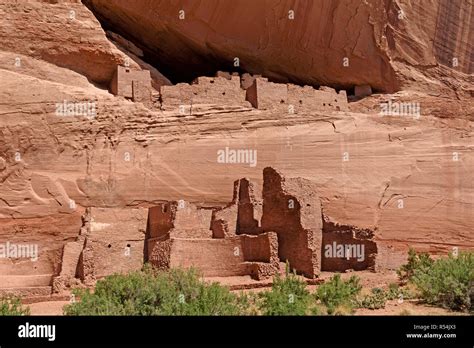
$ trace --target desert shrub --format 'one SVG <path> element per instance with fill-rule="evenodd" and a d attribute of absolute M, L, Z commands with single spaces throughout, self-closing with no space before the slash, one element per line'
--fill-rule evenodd
<path fill-rule="evenodd" d="M 387 299 L 388 300 L 401 299 L 406 300 L 416 298 L 416 292 L 411 284 L 402 287 L 395 283 L 391 283 L 386 293 Z"/>
<path fill-rule="evenodd" d="M 357 303 L 359 308 L 376 309 L 384 308 L 389 296 L 389 293 L 380 288 L 374 288 L 371 290 L 371 294 L 363 296 Z"/>
<path fill-rule="evenodd" d="M 339 274 L 337 274 L 328 281 L 318 287 L 315 293 L 316 299 L 322 303 L 326 308 L 327 314 L 341 314 L 352 313 L 356 300 L 356 296 L 360 293 L 361 289 L 360 281 L 357 276 L 352 276 L 346 281 L 342 280 Z"/>
<path fill-rule="evenodd" d="M 408 287 L 401 287 L 397 284 L 393 283 L 389 285 L 387 290 L 380 288 L 372 288 L 370 294 L 363 296 L 357 300 L 357 305 L 359 308 L 376 309 L 385 308 L 385 305 L 388 300 L 403 300 L 410 299 L 416 297 L 412 290 Z"/>
<path fill-rule="evenodd" d="M 404 283 L 408 282 L 413 276 L 416 270 L 417 271 L 421 272 L 425 271 L 431 267 L 434 261 L 430 257 L 427 253 L 417 253 L 414 249 L 410 248 L 408 254 L 408 259 L 407 264 L 401 266 L 397 271 L 399 277 L 401 282 Z"/>
<path fill-rule="evenodd" d="M 226 288 L 221 286 L 217 283 L 205 283 L 198 272 L 194 269 L 183 270 L 179 269 L 174 269 L 167 272 L 154 270 L 148 266 L 142 271 L 138 271 L 125 274 L 118 274 L 109 276 L 97 282 L 94 292 L 87 289 L 79 289 L 74 291 L 79 301 L 66 306 L 63 312 L 67 315 L 238 315 L 241 311 L 241 304 L 237 296 L 233 294 Z"/>
<path fill-rule="evenodd" d="M 265 291 L 259 294 L 261 300 L 259 306 L 261 313 L 265 315 L 303 315 L 315 313 L 311 311 L 312 297 L 306 287 L 306 283 L 295 275 L 289 272 L 287 267 L 286 277 L 282 277 L 278 275 L 274 277 L 272 287 L 270 291 Z"/>
<path fill-rule="evenodd" d="M 474 275 L 474 252 L 465 252 L 460 254 L 456 257 L 450 254 L 447 258 L 442 258 L 431 262 L 431 267 L 425 267 L 422 265 L 414 269 L 411 281 L 417 288 L 422 299 L 431 304 L 437 305 L 454 310 L 470 311 L 474 311 L 472 297 L 473 299 Z"/>
<path fill-rule="evenodd" d="M 21 302 L 20 298 L 12 296 L 6 296 L 1 298 L 0 299 L 0 316 L 21 316 L 30 315 L 30 311 L 29 307 L 24 307 Z"/>

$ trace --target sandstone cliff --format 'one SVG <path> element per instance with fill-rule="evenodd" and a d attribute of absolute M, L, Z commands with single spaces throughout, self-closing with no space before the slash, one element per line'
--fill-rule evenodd
<path fill-rule="evenodd" d="M 40 244 L 40 263 L 23 262 L 0 260 L 0 274 L 46 276 L 59 273 L 58 259 L 66 242 L 74 240 L 82 224 L 81 216 L 86 207 L 137 207 L 167 200 L 185 200 L 205 205 L 221 206 L 232 199 L 231 184 L 236 178 L 247 177 L 261 184 L 261 169 L 270 165 L 289 175 L 310 179 L 316 186 L 325 212 L 337 222 L 375 229 L 379 250 L 387 267 L 398 267 L 409 246 L 436 253 L 445 253 L 453 248 L 474 248 L 474 170 L 472 80 L 472 1 L 435 2 L 385 1 L 323 1 L 317 6 L 311 1 L 252 2 L 237 1 L 231 12 L 227 1 L 91 1 L 87 1 L 93 12 L 79 2 L 2 1 L 0 9 L 0 241 L 33 241 Z M 350 104 L 348 111 L 307 111 L 294 114 L 272 110 L 261 110 L 243 105 L 199 105 L 185 115 L 178 109 L 164 111 L 112 95 L 106 89 L 117 65 L 129 61 L 132 68 L 157 67 L 152 76 L 156 87 L 227 63 L 239 55 L 242 69 L 280 80 L 347 88 L 368 83 L 377 91 L 401 91 L 391 94 L 378 94 Z M 218 163 L 216 154 L 224 148 L 257 150 L 256 166 Z M 380 103 L 392 102 L 420 103 L 421 117 L 380 117 Z M 94 117 L 58 115 L 57 106 L 63 103 L 94 103 Z M 289 6 L 305 20 L 289 22 L 286 18 Z M 105 33 L 94 14 L 100 15 L 103 25 L 126 38 Z M 176 19 L 182 7 L 190 24 L 181 24 Z M 396 22 L 399 8 L 406 14 L 406 21 Z M 340 61 L 349 56 L 350 67 L 345 70 Z M 452 56 L 458 57 L 458 67 L 449 67 Z"/>
<path fill-rule="evenodd" d="M 472 0 L 411 1 L 407 0 L 347 0 L 337 1 L 329 0 L 313 1 L 309 0 L 261 1 L 238 0 L 234 1 L 206 0 L 156 1 L 89 0 L 85 2 L 107 26 L 123 33 L 144 47 L 151 58 L 168 70 L 184 78 L 214 69 L 218 66 L 232 67 L 236 56 L 243 70 L 264 75 L 275 79 L 315 85 L 326 85 L 347 89 L 359 84 L 370 84 L 375 90 L 390 92 L 409 86 L 433 90 L 433 85 L 442 90 L 447 86 L 461 89 L 467 74 L 473 73 L 474 12 Z"/>

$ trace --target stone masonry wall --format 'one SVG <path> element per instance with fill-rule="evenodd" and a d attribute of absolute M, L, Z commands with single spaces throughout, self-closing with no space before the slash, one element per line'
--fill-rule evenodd
<path fill-rule="evenodd" d="M 143 265 L 143 256 L 146 226 L 147 222 L 147 209 L 139 208 L 134 209 L 118 208 L 90 208 L 91 221 L 90 222 L 90 229 L 87 236 L 85 248 L 89 250 L 87 254 L 88 259 L 83 261 L 93 264 L 93 273 L 96 278 L 100 278 L 114 273 L 131 271 L 140 269 Z"/>
<path fill-rule="evenodd" d="M 197 104 L 241 105 L 244 106 L 249 106 L 245 99 L 245 91 L 240 88 L 240 78 L 237 76 L 232 76 L 230 80 L 224 77 L 219 76 L 217 77 L 199 77 L 191 84 L 182 83 L 172 86 L 162 86 L 160 90 L 163 110 L 172 110 L 181 107 Z"/>
<path fill-rule="evenodd" d="M 270 82 L 265 78 L 256 78 L 251 86 L 246 91 L 246 98 L 256 109 L 280 109 L 290 113 L 296 113 L 304 111 L 344 111 L 348 110 L 347 96 L 345 90 L 338 93 L 333 89 L 325 86 L 315 89 L 310 86 L 301 86 L 290 84 L 281 84 Z"/>
<path fill-rule="evenodd" d="M 312 279 L 319 274 L 321 266 L 320 255 L 322 240 L 321 204 L 315 189 L 309 181 L 300 178 L 286 179 L 278 172 L 272 168 L 268 167 L 264 169 L 263 208 L 262 227 L 264 231 L 274 231 L 278 234 L 279 256 L 281 261 L 288 261 L 291 268 Z"/>
<path fill-rule="evenodd" d="M 322 258 L 321 268 L 323 271 L 342 272 L 350 269 L 356 271 L 368 269 L 375 270 L 375 261 L 377 253 L 377 246 L 373 239 L 374 235 L 374 231 L 367 229 L 361 229 L 353 226 L 335 223 L 324 217 L 323 239 L 321 252 Z"/>

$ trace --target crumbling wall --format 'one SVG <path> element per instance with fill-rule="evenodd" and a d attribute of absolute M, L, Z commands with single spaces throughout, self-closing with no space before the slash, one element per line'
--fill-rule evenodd
<path fill-rule="evenodd" d="M 237 234 L 249 234 L 254 235 L 259 234 L 263 231 L 261 227 L 261 220 L 263 212 L 263 205 L 261 193 L 255 183 L 252 182 L 246 178 L 239 180 L 239 194 L 237 220 Z"/>
<path fill-rule="evenodd" d="M 78 284 L 78 269 L 80 262 L 80 257 L 85 245 L 85 235 L 79 235 L 76 241 L 66 243 L 63 250 L 60 266 L 61 264 L 61 270 L 58 276 L 53 278 L 53 292 L 60 292 L 74 285 Z"/>
<path fill-rule="evenodd" d="M 251 235 L 241 235 L 242 241 L 242 246 L 245 260 L 248 264 L 248 272 L 254 279 L 264 279 L 272 276 L 278 273 L 279 269 L 278 242 L 278 238 L 276 232 L 267 232 L 255 236 Z"/>
<path fill-rule="evenodd" d="M 124 208 L 90 208 L 90 228 L 87 235 L 85 246 L 86 252 L 82 256 L 80 262 L 82 266 L 92 263 L 94 269 L 89 271 L 79 270 L 84 279 L 91 271 L 97 279 L 115 273 L 126 272 L 140 269 L 143 265 L 143 258 L 145 235 L 147 220 L 147 209 L 139 208 L 130 209 Z"/>
<path fill-rule="evenodd" d="M 162 102 L 161 106 L 163 110 L 172 110 L 177 108 L 183 105 L 192 105 L 193 93 L 193 88 L 190 84 L 184 83 L 179 83 L 172 86 L 161 86 L 160 89 L 161 100 Z"/>
<path fill-rule="evenodd" d="M 233 188 L 233 199 L 229 204 L 222 208 L 214 210 L 212 215 L 211 222 L 211 229 L 213 234 L 213 238 L 223 238 L 232 237 L 237 234 L 237 225 L 238 211 L 240 190 L 240 186 L 241 180 L 235 180 Z"/>
<path fill-rule="evenodd" d="M 193 104 L 207 104 L 212 103 L 234 105 L 240 105 L 245 103 L 245 92 L 240 87 L 240 76 L 231 76 L 230 80 L 223 77 L 198 77 L 192 85 L 193 89 Z"/>
<path fill-rule="evenodd" d="M 288 84 L 288 104 L 292 106 L 295 113 L 302 111 L 320 110 L 347 111 L 348 109 L 348 104 L 346 91 L 342 90 L 338 93 L 332 88 L 323 86 L 317 90 L 310 86 L 306 86 L 302 87 L 297 85 Z"/>
<path fill-rule="evenodd" d="M 167 236 L 178 238 L 212 238 L 211 224 L 212 210 L 200 208 L 191 203 L 183 201 L 173 201 L 160 204 L 149 209 L 148 223 L 147 228 L 147 234 L 149 238 L 163 238 Z"/>
<path fill-rule="evenodd" d="M 253 83 L 246 91 L 246 97 L 253 107 L 259 109 L 272 109 L 281 107 L 287 105 L 288 99 L 287 85 L 278 83 L 269 82 L 267 78 L 256 78 Z"/>
<path fill-rule="evenodd" d="M 136 80 L 132 81 L 132 100 L 135 102 L 143 102 L 148 105 L 151 105 L 152 95 L 151 85 L 148 84 L 141 81 L 137 81 Z"/>
<path fill-rule="evenodd" d="M 357 271 L 369 269 L 370 270 L 375 270 L 375 261 L 377 253 L 377 246 L 374 240 L 374 231 L 367 229 L 361 229 L 354 226 L 335 223 L 325 216 L 323 217 L 323 239 L 321 251 L 322 260 L 321 267 L 321 271 L 342 272 L 349 270 L 353 270 Z"/>
<path fill-rule="evenodd" d="M 203 239 L 181 238 L 171 238 L 166 240 L 150 239 L 147 244 L 149 249 L 149 262 L 156 267 L 163 270 L 171 268 L 187 268 L 194 267 L 200 270 L 205 277 L 218 277 L 251 275 L 254 279 L 263 279 L 273 275 L 278 271 L 279 262 L 278 255 L 278 241 L 275 233 L 266 233 L 258 236 L 250 236 L 244 235 L 218 239 L 207 238 Z"/>
<path fill-rule="evenodd" d="M 320 258 L 320 253 L 322 241 L 322 231 L 321 204 L 315 188 L 309 181 L 301 178 L 285 179 L 279 172 L 267 166 L 264 170 L 263 207 L 262 227 L 264 231 L 274 231 L 278 234 L 279 254 L 280 260 L 289 262 L 291 268 L 312 279 L 319 273 L 321 265 Z"/>
<path fill-rule="evenodd" d="M 262 232 L 260 224 L 263 208 L 261 194 L 254 183 L 251 182 L 246 178 L 235 180 L 234 185 L 233 198 L 232 202 L 225 207 L 214 211 L 212 218 L 211 227 L 214 238 L 221 238 L 233 236 L 237 234 L 258 234 Z"/>
<path fill-rule="evenodd" d="M 186 202 L 168 202 L 149 209 L 146 258 L 159 269 L 166 269 L 173 267 L 197 267 L 207 276 L 226 276 L 249 275 L 257 279 L 263 279 L 279 272 L 280 261 L 288 261 L 291 269 L 309 278 L 315 278 L 321 270 L 336 271 L 374 269 L 377 246 L 373 240 L 374 232 L 370 230 L 333 222 L 321 212 L 321 204 L 315 185 L 309 181 L 301 178 L 285 178 L 282 174 L 271 167 L 266 167 L 263 173 L 263 192 L 259 194 L 256 185 L 245 178 L 235 181 L 232 202 L 222 209 L 207 210 Z M 343 248 L 340 256 L 339 244 Z"/>
<path fill-rule="evenodd" d="M 137 70 L 129 67 L 117 66 L 117 68 L 113 78 L 110 84 L 110 91 L 115 95 L 131 99 L 135 101 L 149 101 L 151 98 L 151 92 L 152 86 L 151 81 L 151 76 L 149 70 Z M 135 82 L 135 90 L 133 88 Z"/>
<path fill-rule="evenodd" d="M 338 93 L 332 88 L 323 86 L 318 89 L 308 86 L 303 87 L 291 84 L 282 84 L 269 82 L 267 78 L 255 78 L 251 86 L 246 89 L 246 97 L 253 107 L 260 109 L 283 109 L 287 112 L 292 113 L 298 113 L 298 111 L 307 111 L 322 110 L 343 111 L 348 110 L 348 105 L 346 92 L 342 90 Z"/>
<path fill-rule="evenodd" d="M 198 104 L 240 105 L 249 106 L 245 98 L 245 91 L 240 88 L 240 76 L 230 76 L 230 79 L 222 76 L 214 77 L 198 77 L 191 85 L 183 83 L 178 84 L 174 86 L 161 86 L 160 91 L 163 110 L 170 110 L 189 105 Z"/>
<path fill-rule="evenodd" d="M 54 277 L 58 276 L 61 270 L 61 262 L 64 246 L 77 237 L 81 224 L 82 208 L 78 207 L 75 211 L 60 216 L 32 217 L 25 219 L 0 219 L 0 293 L 9 292 L 29 295 L 42 294 L 49 295 Z"/>
<path fill-rule="evenodd" d="M 148 239 L 146 243 L 148 249 L 147 256 L 148 254 L 147 261 L 158 269 L 163 270 L 168 270 L 171 266 L 170 262 L 171 256 L 171 249 L 172 239 L 161 240 L 156 238 Z"/>
<path fill-rule="evenodd" d="M 171 248 L 170 267 L 184 267 L 182 268 L 196 267 L 202 272 L 204 276 L 238 276 L 247 274 L 247 267 L 244 262 L 244 255 L 242 251 L 242 243 L 239 237 L 222 239 L 191 239 L 173 238 L 171 241 Z"/>

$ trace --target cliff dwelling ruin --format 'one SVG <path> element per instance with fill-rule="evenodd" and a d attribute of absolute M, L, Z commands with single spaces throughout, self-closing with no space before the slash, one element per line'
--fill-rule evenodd
<path fill-rule="evenodd" d="M 233 291 L 271 287 L 276 276 L 291 268 L 303 283 L 318 285 L 333 278 L 361 278 L 361 302 L 372 286 L 393 294 L 392 282 L 404 286 L 396 271 L 410 260 L 410 249 L 440 259 L 474 251 L 474 77 L 474 0 L 406 1 L 388 0 L 350 1 L 106 0 L 25 0 L 0 2 L 0 277 L 0 296 L 14 294 L 46 315 L 57 302 L 71 302 L 75 287 L 97 291 L 96 282 L 109 276 L 142 269 L 146 265 L 167 272 L 178 267 L 199 268 L 208 283 L 215 281 Z M 395 314 L 396 298 L 383 313 Z M 431 309 L 413 308 L 418 313 L 431 313 Z M 378 301 L 382 295 L 374 292 L 367 295 Z M 367 313 L 368 308 L 357 308 L 357 314 Z M 450 277 L 442 277 L 452 289 Z"/>
<path fill-rule="evenodd" d="M 275 169 L 268 167 L 263 170 L 263 186 L 261 190 L 250 180 L 243 178 L 234 182 L 232 201 L 225 206 L 217 208 L 201 206 L 182 200 L 164 202 L 150 207 L 122 208 L 87 208 L 82 217 L 82 227 L 76 239 L 65 244 L 60 255 L 53 259 L 43 256 L 37 262 L 42 265 L 53 263 L 54 272 L 40 284 L 20 287 L 22 291 L 30 295 L 39 289 L 49 289 L 60 293 L 72 285 L 91 284 L 96 280 L 108 275 L 140 269 L 147 262 L 160 269 L 165 270 L 175 267 L 194 267 L 200 270 L 205 277 L 249 277 L 255 281 L 269 279 L 283 270 L 287 261 L 292 270 L 309 279 L 316 279 L 321 271 L 375 270 L 377 246 L 374 240 L 374 231 L 337 223 L 324 214 L 316 189 L 310 181 L 302 178 L 287 178 Z"/>
<path fill-rule="evenodd" d="M 185 83 L 179 83 L 175 85 L 159 85 L 159 91 L 153 90 L 150 72 L 146 70 L 140 70 L 122 66 L 118 66 L 110 85 L 110 92 L 117 96 L 121 96 L 136 102 L 141 102 L 150 107 L 155 107 L 165 111 L 180 109 L 187 114 L 191 113 L 193 105 L 217 104 L 223 105 L 249 107 L 266 110 L 284 110 L 289 113 L 296 113 L 304 111 L 348 111 L 348 102 L 346 93 L 343 89 L 339 92 L 332 88 L 323 86 L 318 89 L 308 86 L 303 87 L 288 83 L 274 83 L 259 75 L 251 75 L 246 73 L 241 76 L 237 73 L 232 74 L 220 71 L 217 72 L 215 77 L 197 77 L 191 84 Z"/>

